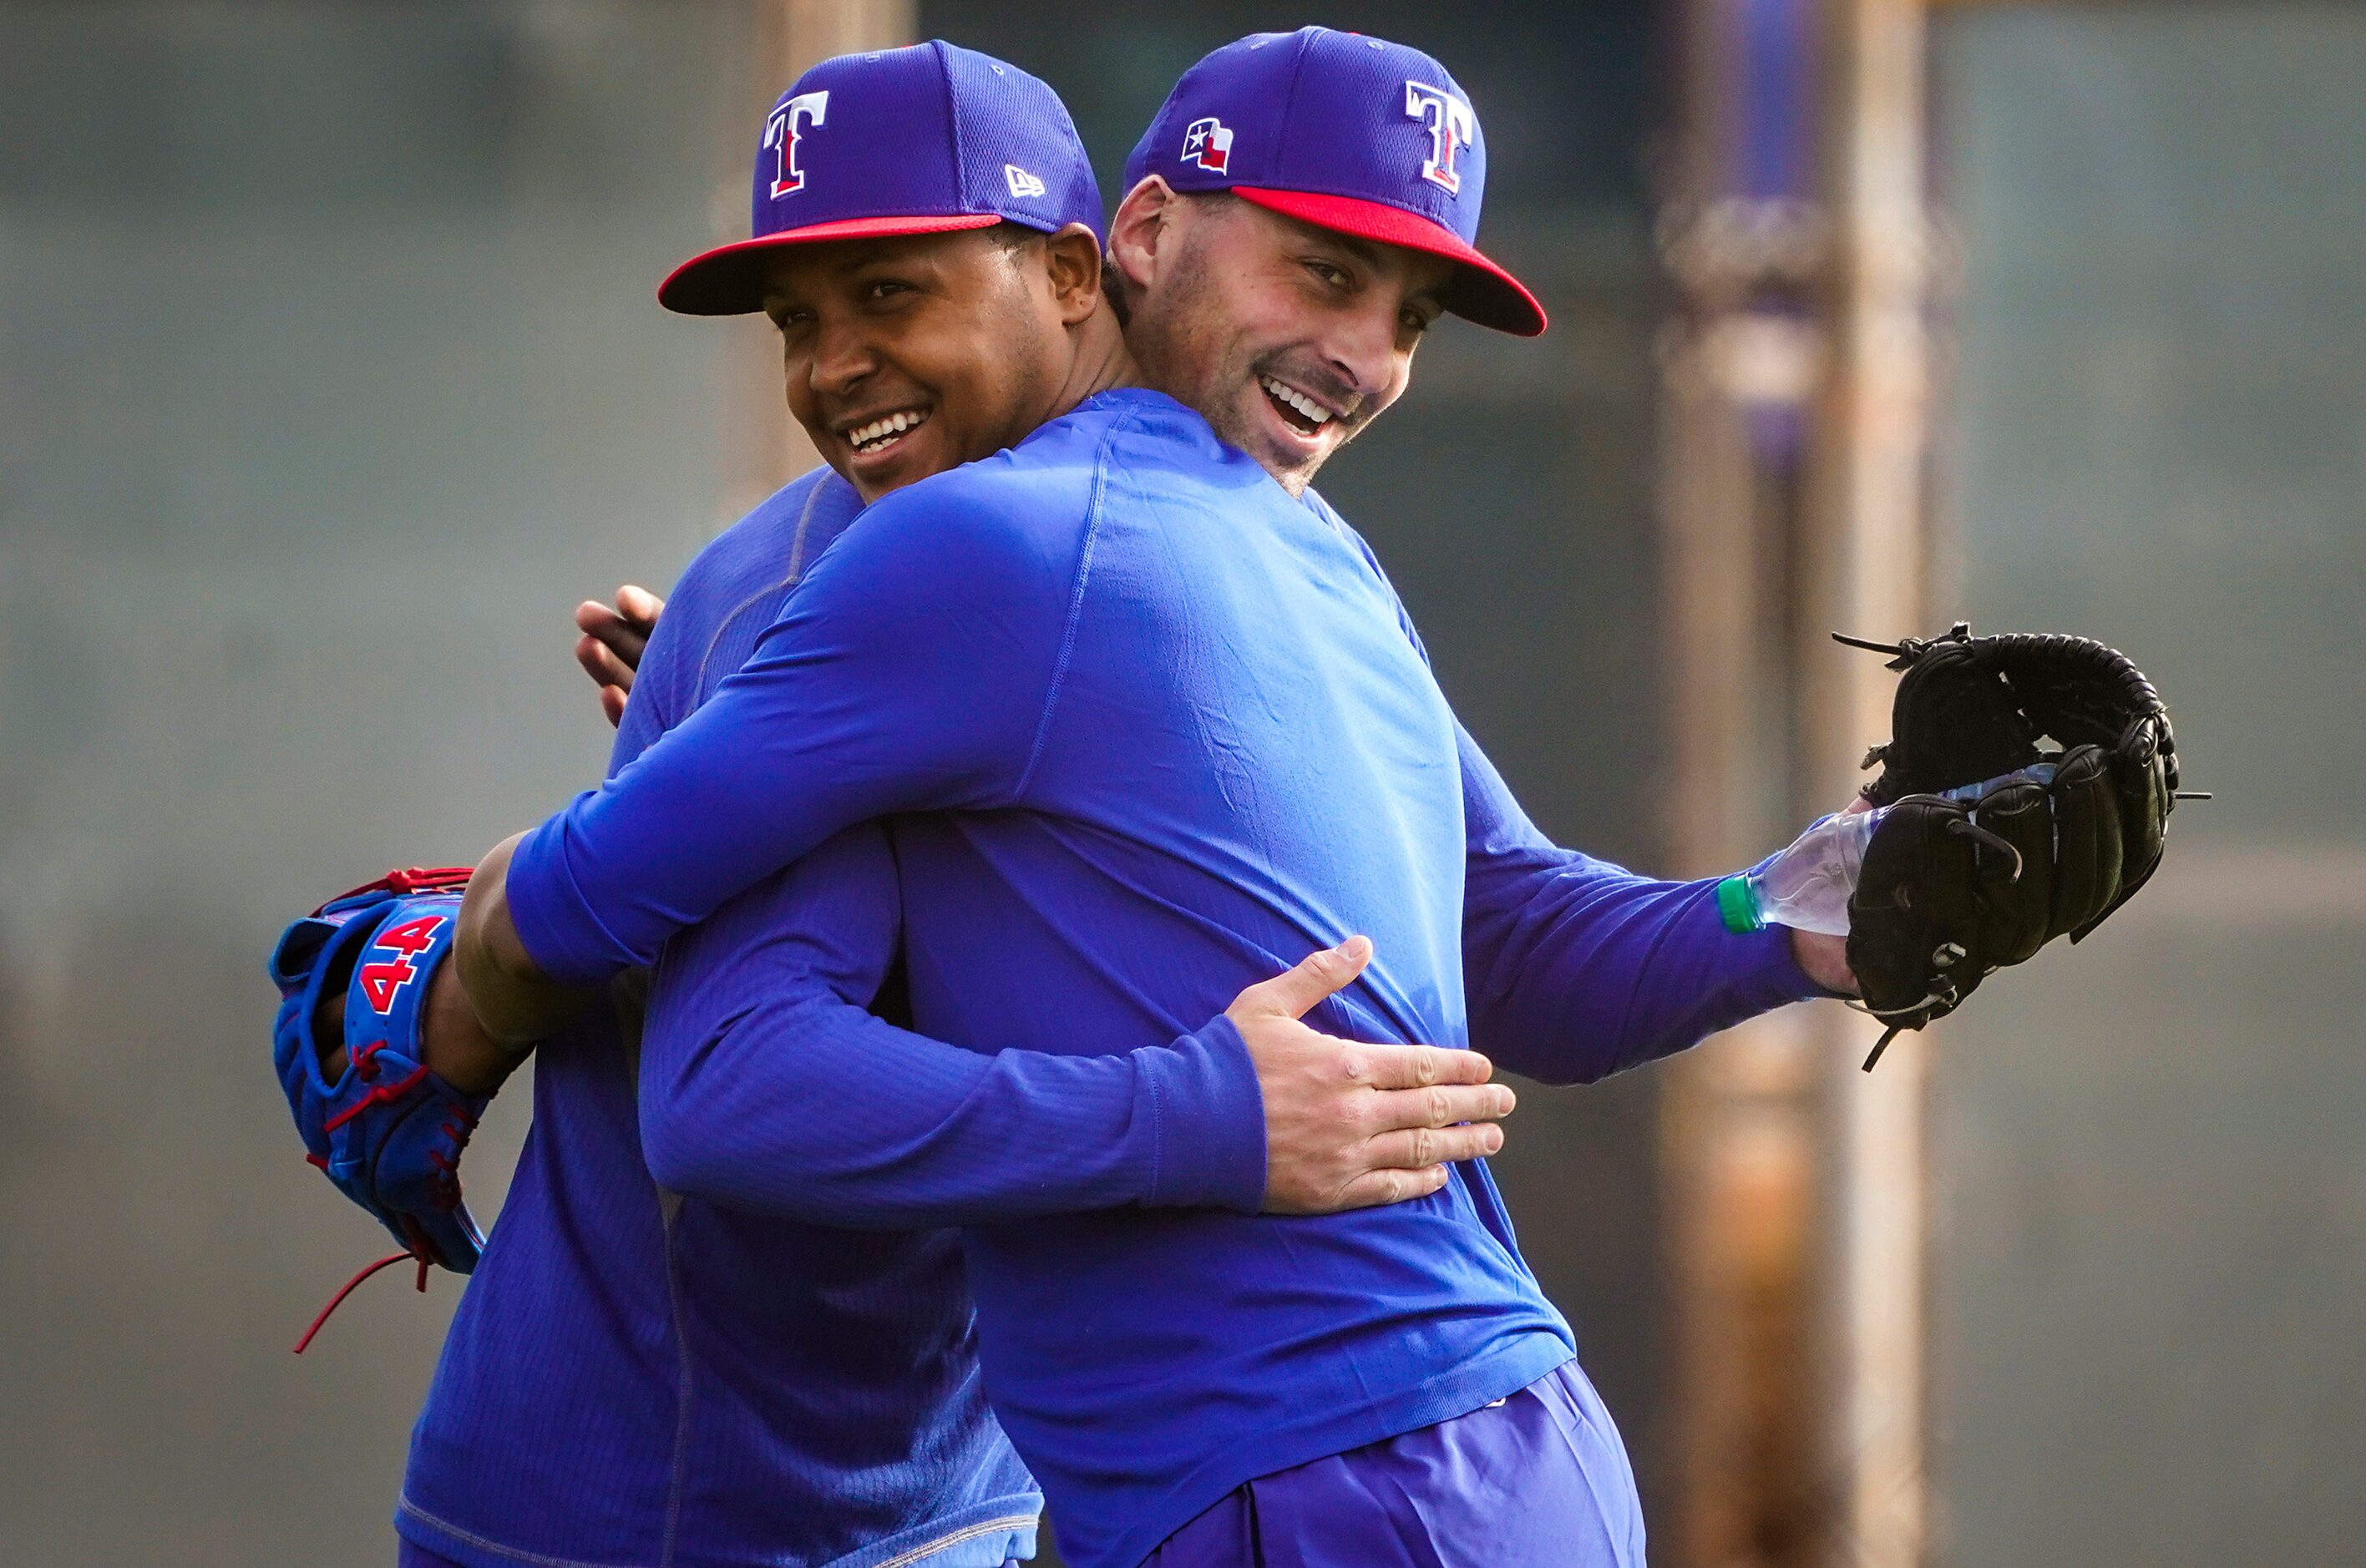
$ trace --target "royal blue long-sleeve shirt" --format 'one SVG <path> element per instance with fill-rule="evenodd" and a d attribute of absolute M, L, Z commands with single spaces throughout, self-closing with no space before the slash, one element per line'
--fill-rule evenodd
<path fill-rule="evenodd" d="M 545 1045 L 535 1079 L 535 1121 L 491 1242 L 461 1302 L 414 1438 L 396 1526 L 408 1539 L 472 1568 L 561 1562 L 637 1568 L 982 1568 L 1031 1550 L 1041 1495 L 985 1406 L 957 1239 L 946 1230 L 854 1233 L 798 1216 L 882 1226 L 1138 1203 L 1256 1203 L 1262 1184 L 1263 1116 L 1246 1053 L 1222 1030 L 1131 1053 L 985 1056 L 899 1031 L 865 1011 L 893 959 L 900 912 L 886 830 L 854 827 L 675 939 L 659 965 L 640 1058 L 604 1008 Z M 645 658 L 611 765 L 621 767 L 695 708 L 748 656 L 802 571 L 861 509 L 852 489 L 823 469 L 793 483 L 707 547 L 680 579 Z M 778 1198 L 781 1159 L 758 1182 L 761 1137 L 793 1129 L 799 1170 L 767 1214 L 737 1202 L 741 1186 Z M 688 995 L 722 1025 L 715 1036 L 667 1029 L 663 1020 Z"/>
<path fill-rule="evenodd" d="M 1377 959 L 1322 1022 L 1364 1038 L 1463 1042 L 1467 780 L 1482 776 L 1367 552 L 1328 509 L 1294 499 L 1169 398 L 1107 393 L 1008 453 L 887 498 L 818 559 L 747 665 L 663 743 L 525 839 L 510 870 L 510 901 L 526 947 L 555 979 L 585 981 L 654 955 L 667 937 L 854 823 L 901 812 L 896 831 L 914 1015 L 926 1031 L 984 1052 L 1024 1045 L 1087 1053 L 1197 1028 L 1242 986 L 1355 929 L 1375 937 Z M 1512 1392 L 1569 1357 L 1569 1332 L 1526 1270 L 1483 1162 L 1470 1162 L 1430 1199 L 1313 1219 L 1142 1208 L 974 1226 L 967 1247 L 988 1391 L 1053 1498 L 1073 1561 L 1126 1564 L 1239 1481 L 1455 1415 Z M 1532 1058 L 1554 1076 L 1583 1077 L 1805 991 L 1778 942 L 1723 934 L 1703 887 L 1670 888 L 1546 855 L 1513 810 L 1478 874 L 1547 884 L 1472 924 L 1484 946 L 1559 931 L 1569 950 L 1701 982 L 1673 1007 L 1634 972 L 1602 988 L 1598 1017 L 1619 1027 L 1611 1044 L 1571 1050 L 1565 1013 Z M 1475 991 L 1515 1025 L 1552 989 L 1493 960 Z"/>

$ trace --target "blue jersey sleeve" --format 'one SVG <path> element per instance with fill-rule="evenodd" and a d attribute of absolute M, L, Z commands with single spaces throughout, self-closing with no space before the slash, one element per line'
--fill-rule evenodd
<path fill-rule="evenodd" d="M 895 955 L 900 921 L 896 868 L 884 829 L 869 823 L 840 833 L 788 870 L 727 902 L 710 919 L 670 943 L 651 995 L 641 1070 L 642 1141 L 653 1175 L 664 1188 L 726 1204 L 839 1226 L 905 1228 L 990 1222 L 1129 1204 L 1259 1208 L 1265 1182 L 1264 1114 L 1253 1066 L 1236 1031 L 1221 1016 L 1199 1033 L 1110 1057 L 974 1051 L 901 1030 L 866 1011 Z"/>
<path fill-rule="evenodd" d="M 712 698 L 598 790 L 585 793 L 524 839 L 508 871 L 508 901 L 521 940 L 544 972 L 564 984 L 590 984 L 630 965 L 651 963 L 665 939 L 854 823 L 901 811 L 996 808 L 1018 803 L 1055 684 L 1068 613 L 1084 559 L 1080 529 L 1042 524 L 931 491 L 935 482 L 898 493 L 871 508 L 821 554 L 746 665 L 720 684 Z"/>
<path fill-rule="evenodd" d="M 1466 995 L 1472 1044 L 1504 1067 L 1548 1082 L 1584 1082 L 1674 1053 L 1751 1016 L 1795 1001 L 1829 994 L 1797 967 L 1786 931 L 1777 927 L 1741 935 L 1726 929 L 1716 903 L 1716 879 L 1686 882 L 1651 879 L 1552 844 L 1531 824 L 1492 764 L 1467 732 L 1459 732 L 1468 838 L 1463 937 Z"/>
<path fill-rule="evenodd" d="M 1467 834 L 1462 954 L 1470 1043 L 1503 1066 L 1549 1083 L 1585 1082 L 1680 1051 L 1732 1025 L 1790 1002 L 1830 994 L 1798 969 L 1786 932 L 1775 927 L 1741 936 L 1726 930 L 1715 900 L 1716 879 L 1684 883 L 1652 879 L 1555 845 L 1534 826 L 1473 738 L 1457 722 Z M 1368 543 L 1326 506 L 1322 510 L 1345 532 L 1385 585 L 1387 575 Z M 1404 605 L 1390 586 L 1400 625 L 1425 663 L 1428 655 Z"/>

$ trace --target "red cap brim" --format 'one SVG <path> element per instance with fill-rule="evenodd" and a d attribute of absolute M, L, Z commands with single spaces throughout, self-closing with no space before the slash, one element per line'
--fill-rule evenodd
<path fill-rule="evenodd" d="M 1227 188 L 1245 200 L 1321 228 L 1442 256 L 1461 264 L 1445 308 L 1480 325 L 1522 336 L 1538 336 L 1547 329 L 1547 314 L 1532 294 L 1509 273 L 1440 223 L 1391 206 L 1356 198 L 1313 193 L 1235 185 Z"/>
<path fill-rule="evenodd" d="M 684 314 L 716 316 L 760 312 L 769 252 L 786 246 L 841 240 L 958 231 L 990 227 L 1005 220 L 999 215 L 988 213 L 927 216 L 892 216 L 845 219 L 783 230 L 716 247 L 682 263 L 659 286 L 658 299 L 664 308 Z"/>

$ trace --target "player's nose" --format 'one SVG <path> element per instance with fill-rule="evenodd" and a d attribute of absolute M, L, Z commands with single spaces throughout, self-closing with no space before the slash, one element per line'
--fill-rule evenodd
<path fill-rule="evenodd" d="M 828 396 L 844 394 L 877 368 L 877 355 L 867 336 L 857 322 L 824 320 L 817 324 L 813 353 L 807 364 L 808 382 L 816 392 Z"/>
<path fill-rule="evenodd" d="M 1338 313 L 1324 334 L 1322 349 L 1329 366 L 1358 399 L 1358 409 L 1389 400 L 1401 370 L 1396 307 L 1378 302 Z"/>

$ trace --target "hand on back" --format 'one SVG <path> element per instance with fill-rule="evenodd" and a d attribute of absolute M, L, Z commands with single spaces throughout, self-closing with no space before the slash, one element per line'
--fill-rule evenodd
<path fill-rule="evenodd" d="M 1504 1141 L 1496 1121 L 1513 1111 L 1516 1098 L 1508 1087 L 1489 1082 L 1493 1066 L 1482 1054 L 1428 1046 L 1360 1043 L 1324 1035 L 1301 1022 L 1302 1014 L 1357 979 L 1372 958 L 1369 939 L 1354 935 L 1335 947 L 1316 952 L 1288 971 L 1244 990 L 1226 1011 L 1251 1052 L 1264 1101 L 1268 1137 L 1267 1213 L 1318 1214 L 1388 1204 L 1433 1193 L 1446 1183 L 1449 1163 L 1495 1153 Z"/>

